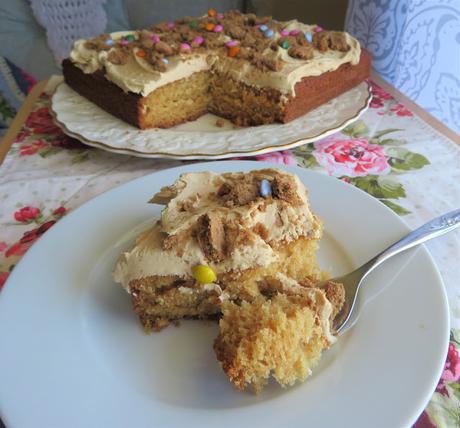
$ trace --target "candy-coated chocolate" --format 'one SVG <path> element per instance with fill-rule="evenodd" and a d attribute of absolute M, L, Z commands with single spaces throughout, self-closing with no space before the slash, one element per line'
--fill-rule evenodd
<path fill-rule="evenodd" d="M 215 9 L 211 8 L 208 11 L 208 16 L 213 17 L 215 17 L 217 13 L 217 11 Z"/>
<path fill-rule="evenodd" d="M 273 37 L 274 33 L 272 29 L 269 29 L 264 32 L 264 36 L 267 38 L 269 38 Z"/>
<path fill-rule="evenodd" d="M 259 30 L 263 32 L 264 32 L 269 28 L 265 25 L 260 25 Z"/>
<path fill-rule="evenodd" d="M 219 24 L 217 24 L 216 26 L 215 24 L 213 31 L 217 33 L 221 32 L 223 30 L 223 26 Z"/>
<path fill-rule="evenodd" d="M 205 265 L 197 265 L 192 267 L 192 274 L 195 280 L 202 284 L 208 284 L 214 282 L 217 278 L 215 273 L 209 266 Z"/>
<path fill-rule="evenodd" d="M 238 46 L 234 46 L 230 48 L 228 54 L 231 57 L 236 57 L 239 51 L 239 47 Z"/>
<path fill-rule="evenodd" d="M 285 40 L 281 43 L 281 47 L 284 49 L 288 49 L 289 48 L 289 44 L 287 40 Z"/>
<path fill-rule="evenodd" d="M 266 198 L 272 194 L 271 186 L 270 182 L 266 179 L 262 179 L 260 183 L 259 194 L 264 198 Z"/>
<path fill-rule="evenodd" d="M 312 33 L 308 32 L 306 32 L 305 35 L 305 39 L 309 42 L 311 43 L 313 39 Z"/>
<path fill-rule="evenodd" d="M 204 41 L 203 37 L 199 36 L 198 36 L 194 38 L 193 43 L 197 45 L 201 45 Z"/>

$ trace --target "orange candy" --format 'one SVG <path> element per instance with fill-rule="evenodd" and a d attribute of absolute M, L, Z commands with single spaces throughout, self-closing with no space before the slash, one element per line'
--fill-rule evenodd
<path fill-rule="evenodd" d="M 146 55 L 145 51 L 141 50 L 137 51 L 136 54 L 137 56 L 142 58 L 146 56 Z"/>
<path fill-rule="evenodd" d="M 238 53 L 240 48 L 238 46 L 234 46 L 230 48 L 228 52 L 228 56 L 232 57 L 236 57 Z"/>
<path fill-rule="evenodd" d="M 215 17 L 217 15 L 217 11 L 216 10 L 211 8 L 211 9 L 208 10 L 208 16 L 211 17 Z"/>
<path fill-rule="evenodd" d="M 212 23 L 207 23 L 205 27 L 206 30 L 209 31 L 213 31 L 214 27 L 214 24 Z"/>

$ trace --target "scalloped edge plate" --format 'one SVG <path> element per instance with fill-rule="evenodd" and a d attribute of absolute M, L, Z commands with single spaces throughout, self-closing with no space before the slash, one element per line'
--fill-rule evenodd
<path fill-rule="evenodd" d="M 139 130 L 106 112 L 73 90 L 63 82 L 57 86 L 52 96 L 51 113 L 57 125 L 68 135 L 90 146 L 116 153 L 148 158 L 195 159 L 221 159 L 238 156 L 253 156 L 280 150 L 290 149 L 325 137 L 342 129 L 360 117 L 367 109 L 372 97 L 370 84 L 366 80 L 355 87 L 312 111 L 286 124 L 273 124 L 242 128 L 237 128 L 228 121 L 223 119 L 223 127 L 216 127 L 217 116 L 207 114 L 196 120 L 167 129 Z"/>

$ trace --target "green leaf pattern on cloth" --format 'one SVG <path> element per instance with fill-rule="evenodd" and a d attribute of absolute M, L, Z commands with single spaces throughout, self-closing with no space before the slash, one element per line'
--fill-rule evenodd
<path fill-rule="evenodd" d="M 293 152 L 299 164 L 308 168 L 324 168 L 328 173 L 365 191 L 379 200 L 399 215 L 405 215 L 411 212 L 393 200 L 407 197 L 404 187 L 398 180 L 398 175 L 413 170 L 420 169 L 430 164 L 429 160 L 424 156 L 402 147 L 407 142 L 403 139 L 389 138 L 389 134 L 402 131 L 394 128 L 381 130 L 371 135 L 369 129 L 363 121 L 360 120 L 350 125 L 334 136 L 294 149 Z"/>

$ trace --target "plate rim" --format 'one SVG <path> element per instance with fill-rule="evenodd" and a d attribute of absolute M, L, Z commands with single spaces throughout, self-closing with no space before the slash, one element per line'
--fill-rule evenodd
<path fill-rule="evenodd" d="M 148 177 L 167 172 L 179 175 L 180 173 L 197 170 L 201 167 L 205 170 L 212 168 L 216 164 L 223 164 L 223 162 L 199 162 L 155 171 L 107 190 L 90 199 L 70 212 L 63 222 L 59 222 L 52 229 L 55 231 L 42 236 L 39 242 L 50 239 L 43 236 L 49 237 L 59 232 L 73 216 L 77 216 L 79 211 L 98 199 L 107 195 L 113 191 L 146 179 Z M 441 294 L 443 305 L 443 313 L 447 326 L 445 334 L 443 358 L 438 363 L 439 369 L 433 379 L 440 377 L 444 368 L 445 357 L 448 352 L 450 328 L 449 304 L 442 276 L 433 257 L 424 244 L 422 244 L 419 249 L 430 261 L 432 271 L 436 276 L 439 282 L 439 289 Z M 238 160 L 225 162 L 225 164 L 232 165 L 230 164 L 250 165 L 250 168 L 244 168 L 244 170 L 253 169 L 271 168 L 269 167 L 278 168 L 293 172 L 300 171 L 309 174 L 321 176 L 325 179 L 335 180 L 335 178 L 319 172 L 295 166 L 289 166 L 266 162 Z M 346 188 L 355 193 L 360 193 L 362 197 L 366 197 L 373 204 L 389 214 L 400 223 L 400 225 L 409 231 L 411 230 L 404 220 L 397 215 L 389 208 L 362 190 L 337 180 L 336 184 L 341 187 Z M 431 392 L 426 391 L 426 398 L 411 415 L 407 414 L 406 421 L 410 421 L 410 426 L 416 421 L 426 407 L 429 402 L 437 384 L 437 380 L 433 380 L 432 384 Z M 37 243 L 21 259 L 17 264 L 22 266 L 39 251 L 41 245 Z M 0 405 L 0 413 L 7 426 L 12 426 L 6 415 L 5 409 Z M 16 268 L 7 280 L 7 284 L 19 273 Z M 8 288 L 6 286 L 0 294 L 0 300 Z"/>
<path fill-rule="evenodd" d="M 56 112 L 53 101 L 56 93 L 61 85 L 66 85 L 73 90 L 65 81 L 60 82 L 53 90 L 50 95 L 51 101 L 49 110 L 53 120 L 60 129 L 67 135 L 78 140 L 87 145 L 117 154 L 122 154 L 146 158 L 180 159 L 185 160 L 200 159 L 204 160 L 208 159 L 212 160 L 225 159 L 230 157 L 247 156 L 254 156 L 281 150 L 292 149 L 299 146 L 313 142 L 321 138 L 327 137 L 334 133 L 339 131 L 358 119 L 368 109 L 372 99 L 372 88 L 370 78 L 361 82 L 350 90 L 363 83 L 367 85 L 367 96 L 363 103 L 358 109 L 355 115 L 344 120 L 340 125 L 328 129 L 313 136 L 304 137 L 279 145 L 271 146 L 267 146 L 257 150 L 237 150 L 213 154 L 202 153 L 174 154 L 169 152 L 153 151 L 145 152 L 129 148 L 120 148 L 114 147 L 100 141 L 94 141 L 89 139 L 77 132 L 71 131 L 65 123 L 58 119 L 58 112 Z M 151 128 L 155 130 L 160 128 Z"/>

